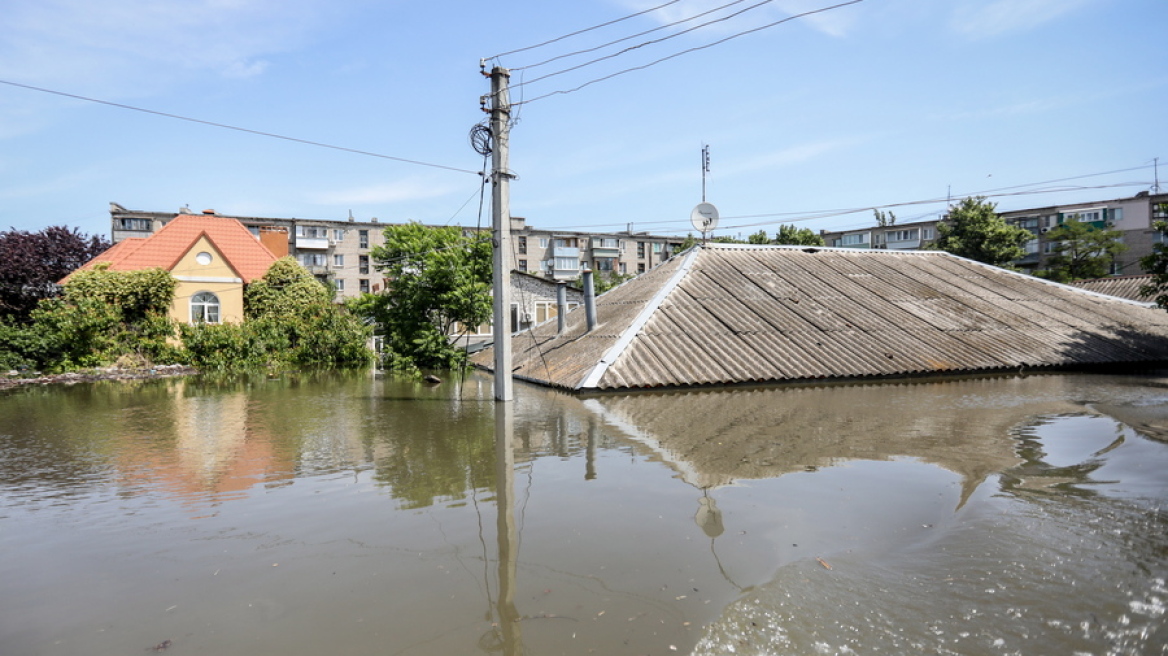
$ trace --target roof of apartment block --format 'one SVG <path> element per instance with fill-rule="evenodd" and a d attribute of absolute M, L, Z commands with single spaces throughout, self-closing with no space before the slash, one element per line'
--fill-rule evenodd
<path fill-rule="evenodd" d="M 805 247 L 710 244 L 690 250 L 596 298 L 598 327 L 587 333 L 583 307 L 568 314 L 564 334 L 556 335 L 556 322 L 548 322 L 512 338 L 514 376 L 563 389 L 584 390 L 697 386 L 1000 371 L 1168 361 L 1168 313 L 1140 304 L 1061 285 L 935 251 L 880 251 Z M 494 356 L 483 351 L 475 362 L 490 367 Z"/>
<path fill-rule="evenodd" d="M 1143 295 L 1140 291 L 1142 287 L 1152 282 L 1152 274 L 1137 274 L 1086 280 L 1072 281 L 1073 286 L 1099 293 L 1126 299 L 1144 302 L 1153 302 L 1153 298 Z"/>
<path fill-rule="evenodd" d="M 176 217 L 151 236 L 144 238 L 130 238 L 116 244 L 84 265 L 82 269 L 92 268 L 99 263 L 109 263 L 111 269 L 124 271 L 154 268 L 172 269 L 200 238 L 206 236 L 247 284 L 263 275 L 277 258 L 236 219 L 218 216 L 182 214 Z"/>

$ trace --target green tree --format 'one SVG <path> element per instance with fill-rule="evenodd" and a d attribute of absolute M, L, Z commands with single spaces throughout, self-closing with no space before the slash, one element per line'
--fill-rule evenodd
<path fill-rule="evenodd" d="M 332 302 L 333 292 L 290 256 L 274 262 L 262 278 L 251 283 L 244 292 L 245 323 L 239 324 L 202 324 L 181 326 L 181 334 L 190 362 L 203 370 L 227 370 L 257 368 L 281 368 L 295 366 L 361 367 L 368 364 L 372 356 L 366 345 L 372 330 L 347 309 Z"/>
<path fill-rule="evenodd" d="M 817 234 L 809 228 L 798 228 L 792 224 L 783 224 L 780 227 L 772 243 L 783 245 L 793 245 L 824 246 L 824 242 L 821 236 Z"/>
<path fill-rule="evenodd" d="M 771 242 L 765 231 L 760 229 L 759 231 L 748 236 L 747 242 L 751 244 L 762 245 L 770 244 Z"/>
<path fill-rule="evenodd" d="M 687 233 L 686 237 L 677 248 L 675 252 L 678 254 L 684 252 L 698 243 L 698 241 L 692 233 Z"/>
<path fill-rule="evenodd" d="M 1152 253 L 1141 258 L 1140 263 L 1141 267 L 1145 273 L 1151 274 L 1152 280 L 1149 284 L 1142 287 L 1140 292 L 1145 296 L 1153 299 L 1159 307 L 1168 309 L 1168 245 L 1163 238 L 1168 237 L 1168 221 L 1155 221 L 1153 227 L 1159 232 L 1160 240 L 1152 246 Z M 1168 214 L 1168 202 L 1159 206 L 1163 214 Z"/>
<path fill-rule="evenodd" d="M 66 284 L 60 297 L 43 300 L 30 315 L 33 324 L 27 328 L 38 338 L 22 337 L 8 331 L 13 343 L 24 341 L 26 360 L 39 368 L 52 371 L 107 365 L 128 359 L 136 364 L 179 362 L 181 355 L 171 341 L 175 333 L 175 325 L 168 315 L 176 284 L 175 279 L 165 270 L 112 271 L 100 265 L 93 269 L 75 272 Z"/>
<path fill-rule="evenodd" d="M 1091 224 L 1079 221 L 1073 217 L 1068 217 L 1064 222 L 1047 233 L 1047 239 L 1054 242 L 1053 253 L 1046 261 L 1046 270 L 1041 273 L 1042 277 L 1061 282 L 1069 282 L 1073 280 L 1099 278 L 1108 274 L 1111 265 L 1118 254 L 1126 250 L 1127 246 L 1118 240 L 1122 237 L 1122 231 L 1097 228 Z"/>
<path fill-rule="evenodd" d="M 890 211 L 887 214 L 882 211 L 877 209 L 873 209 L 875 219 L 877 223 L 878 227 L 888 227 L 896 224 L 896 215 Z"/>
<path fill-rule="evenodd" d="M 492 314 L 491 288 L 492 254 L 490 237 L 485 232 L 467 236 L 458 227 L 430 227 L 412 223 L 384 228 L 385 243 L 371 251 L 372 260 L 388 281 L 384 294 L 365 296 L 351 304 L 354 309 L 379 326 L 391 351 L 408 363 L 421 368 L 444 368 L 465 365 L 465 353 L 451 342 L 449 337 L 457 325 L 474 326 L 488 322 Z"/>
<path fill-rule="evenodd" d="M 950 208 L 949 216 L 938 225 L 938 239 L 929 247 L 995 266 L 1006 266 L 1011 262 L 1024 256 L 1025 252 L 1023 245 L 1034 237 L 1028 230 L 1010 225 L 995 212 L 995 204 L 987 201 L 984 197 L 968 197 Z"/>

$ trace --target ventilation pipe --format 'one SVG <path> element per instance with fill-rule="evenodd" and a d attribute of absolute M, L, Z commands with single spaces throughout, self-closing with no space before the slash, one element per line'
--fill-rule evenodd
<path fill-rule="evenodd" d="M 557 281 L 556 294 L 557 320 L 557 334 L 562 334 L 565 328 L 567 308 L 566 291 L 566 283 L 563 281 Z"/>
<path fill-rule="evenodd" d="M 593 278 L 593 272 L 589 269 L 585 269 L 582 274 L 584 291 L 584 297 L 585 313 L 587 324 L 587 332 L 591 332 L 595 327 L 597 322 L 595 300 L 595 294 Z"/>

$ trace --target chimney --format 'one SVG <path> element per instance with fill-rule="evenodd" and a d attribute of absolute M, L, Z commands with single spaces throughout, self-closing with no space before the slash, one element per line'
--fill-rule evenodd
<path fill-rule="evenodd" d="M 215 215 L 217 214 L 215 210 L 213 209 L 205 209 L 201 212 L 205 215 Z"/>
<path fill-rule="evenodd" d="M 587 332 L 591 332 L 595 327 L 597 323 L 597 319 L 595 301 L 595 294 L 593 276 L 593 272 L 589 269 L 585 269 L 582 274 L 584 293 L 584 297 L 585 313 L 587 325 Z"/>

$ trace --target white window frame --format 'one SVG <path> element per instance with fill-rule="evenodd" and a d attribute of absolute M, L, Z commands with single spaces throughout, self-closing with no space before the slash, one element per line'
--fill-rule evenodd
<path fill-rule="evenodd" d="M 196 325 L 201 323 L 212 324 L 219 324 L 221 320 L 221 304 L 217 295 L 209 291 L 201 291 L 192 295 L 189 304 L 189 324 Z M 196 307 L 198 311 L 198 318 L 196 318 Z"/>

